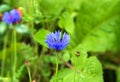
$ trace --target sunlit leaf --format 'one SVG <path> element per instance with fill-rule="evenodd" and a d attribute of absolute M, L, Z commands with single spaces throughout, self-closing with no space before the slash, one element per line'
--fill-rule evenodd
<path fill-rule="evenodd" d="M 74 21 L 74 17 L 75 19 L 76 13 L 75 12 L 69 13 L 71 12 L 65 12 L 61 15 L 63 16 L 60 16 L 59 22 L 58 22 L 60 27 L 65 29 L 68 33 L 72 34 L 74 30 L 75 26 Z"/>
<path fill-rule="evenodd" d="M 6 4 L 2 4 L 1 6 L 0 4 L 0 12 L 4 12 L 9 10 L 10 8 L 10 6 Z"/>
<path fill-rule="evenodd" d="M 29 34 L 30 32 L 31 31 L 27 28 L 29 27 L 23 24 L 20 24 L 16 26 L 16 31 L 21 34 Z"/>
<path fill-rule="evenodd" d="M 102 68 L 100 62 L 95 58 L 97 57 L 89 57 L 91 58 L 87 58 L 89 59 L 87 60 L 85 65 L 83 69 L 81 70 L 68 69 L 64 69 L 59 71 L 57 77 L 56 76 L 55 74 L 50 81 L 51 82 L 52 82 L 56 81 L 57 78 L 57 81 L 58 82 L 65 82 L 69 81 L 70 82 L 75 82 L 73 81 L 78 82 L 103 82 L 102 72 Z"/>
<path fill-rule="evenodd" d="M 76 18 L 76 22 L 75 24 L 76 28 L 75 28 L 74 32 L 71 37 L 72 37 L 71 42 L 71 48 L 76 47 L 74 46 L 80 45 L 84 46 L 87 50 L 88 51 L 92 51 L 97 52 L 101 51 L 103 52 L 107 50 L 110 50 L 115 51 L 119 47 L 118 40 L 118 36 L 116 39 L 116 35 L 118 34 L 119 25 L 119 21 L 118 23 L 120 17 L 119 14 L 120 11 L 118 7 L 120 6 L 118 5 L 120 2 L 119 0 L 115 0 L 114 2 L 111 0 L 103 0 L 100 2 L 97 0 L 90 1 L 86 0 L 82 2 L 82 4 L 79 12 Z M 105 4 L 107 5 L 104 5 Z"/>
<path fill-rule="evenodd" d="M 87 61 L 87 56 L 88 56 L 85 50 L 80 46 L 79 46 L 77 47 L 76 47 L 72 53 L 71 61 L 75 68 L 81 70 L 85 65 L 86 59 Z"/>
<path fill-rule="evenodd" d="M 1 22 L 0 25 L 0 35 L 5 33 L 6 29 L 7 29 L 7 25 L 3 22 Z"/>
<path fill-rule="evenodd" d="M 49 32 L 48 30 L 42 29 L 40 30 L 36 33 L 35 33 L 34 37 L 36 41 L 40 43 L 42 46 L 47 47 L 47 46 L 46 42 L 45 44 L 46 36 Z"/>

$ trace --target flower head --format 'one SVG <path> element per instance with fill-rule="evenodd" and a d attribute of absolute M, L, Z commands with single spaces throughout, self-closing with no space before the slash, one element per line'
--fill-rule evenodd
<path fill-rule="evenodd" d="M 19 13 L 16 9 L 14 9 L 9 12 L 5 12 L 3 15 L 2 20 L 8 24 L 15 23 L 19 22 L 21 17 Z"/>
<path fill-rule="evenodd" d="M 62 50 L 68 45 L 70 38 L 70 36 L 64 32 L 63 36 L 60 31 L 56 31 L 55 33 L 51 32 L 53 33 L 48 34 L 45 42 L 47 43 L 48 47 L 53 49 L 57 51 L 61 51 Z"/>

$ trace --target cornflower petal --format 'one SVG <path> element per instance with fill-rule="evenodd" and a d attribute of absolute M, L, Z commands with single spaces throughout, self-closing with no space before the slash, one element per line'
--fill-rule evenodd
<path fill-rule="evenodd" d="M 69 43 L 70 37 L 67 33 L 64 33 L 62 37 L 62 35 L 60 31 L 56 31 L 55 33 L 51 32 L 53 33 L 48 34 L 45 42 L 47 43 L 48 47 L 53 49 L 59 51 L 63 50 Z"/>
<path fill-rule="evenodd" d="M 12 23 L 10 14 L 7 12 L 5 12 L 2 18 L 2 21 L 6 22 L 8 24 Z"/>
<path fill-rule="evenodd" d="M 70 38 L 70 36 L 65 33 L 63 34 L 62 43 L 64 43 L 65 46 L 68 45 L 68 42 Z"/>
<path fill-rule="evenodd" d="M 57 31 L 53 34 L 55 34 L 57 40 L 60 40 L 61 38 L 61 32 L 59 31 Z"/>
<path fill-rule="evenodd" d="M 3 15 L 2 20 L 3 21 L 8 24 L 15 23 L 19 22 L 21 18 L 21 17 L 18 11 L 14 9 L 9 12 L 5 12 Z"/>
<path fill-rule="evenodd" d="M 10 15 L 12 16 L 12 20 L 10 20 L 14 23 L 18 22 L 19 20 L 20 22 L 20 17 L 21 19 L 19 12 L 16 10 L 14 9 L 10 11 Z"/>

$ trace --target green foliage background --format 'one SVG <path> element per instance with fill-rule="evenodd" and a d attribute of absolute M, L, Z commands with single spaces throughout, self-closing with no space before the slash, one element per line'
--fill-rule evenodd
<path fill-rule="evenodd" d="M 120 65 L 119 67 L 120 61 L 120 0 L 25 0 L 1 0 L 0 5 L 0 16 L 6 11 L 10 10 L 14 8 L 19 8 L 22 10 L 23 14 L 21 22 L 17 25 L 13 27 L 5 24 L 1 19 L 0 24 L 0 62 L 5 61 L 5 67 L 2 76 L 0 76 L 0 80 L 3 82 L 11 82 L 12 75 L 11 72 L 12 62 L 13 64 L 12 57 L 13 53 L 12 47 L 13 41 L 12 32 L 11 28 L 15 28 L 17 32 L 17 58 L 18 58 L 16 74 L 16 82 L 28 82 L 28 75 L 26 67 L 24 63 L 26 59 L 30 62 L 30 66 L 32 78 L 32 80 L 36 80 L 36 82 L 52 82 L 56 79 L 55 75 L 55 65 L 56 55 L 54 51 L 48 48 L 45 42 L 46 35 L 53 31 L 55 31 L 59 29 L 63 32 L 67 32 L 71 37 L 69 46 L 59 54 L 59 70 L 57 78 L 59 82 L 101 82 L 105 81 L 105 78 L 109 79 L 109 81 L 114 82 L 114 78 L 105 77 L 103 80 L 103 69 L 113 70 L 116 75 L 116 82 L 120 82 Z M 4 52 L 7 52 L 5 57 L 3 60 Z M 111 71 L 109 75 L 112 75 Z"/>

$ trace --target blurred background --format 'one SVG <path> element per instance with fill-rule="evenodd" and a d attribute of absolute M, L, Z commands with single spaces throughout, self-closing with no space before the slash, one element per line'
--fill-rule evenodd
<path fill-rule="evenodd" d="M 54 51 L 48 48 L 45 42 L 46 36 L 48 33 L 59 29 L 63 32 L 67 32 L 71 37 L 70 43 L 68 47 L 64 50 L 62 52 L 63 56 L 61 60 L 63 61 L 59 63 L 59 69 L 68 68 L 69 68 L 71 64 L 69 55 L 70 51 L 78 46 L 80 46 L 84 47 L 87 52 L 88 56 L 95 56 L 98 58 L 102 65 L 103 69 L 103 76 L 104 82 L 120 82 L 120 0 L 1 0 L 0 3 L 0 78 L 1 82 L 12 82 L 9 80 L 13 77 L 12 72 L 13 63 L 14 41 L 14 37 L 13 28 L 15 28 L 16 32 L 16 49 L 17 57 L 16 68 L 16 72 L 15 77 L 17 78 L 16 82 L 29 82 L 29 76 L 27 72 L 26 65 L 29 65 L 31 72 L 33 82 L 49 82 L 51 77 L 52 77 L 55 72 L 55 55 Z M 12 10 L 13 9 L 17 9 L 21 15 L 21 20 L 18 24 L 14 25 L 9 25 L 2 21 L 2 17 L 4 13 L 4 12 Z"/>

